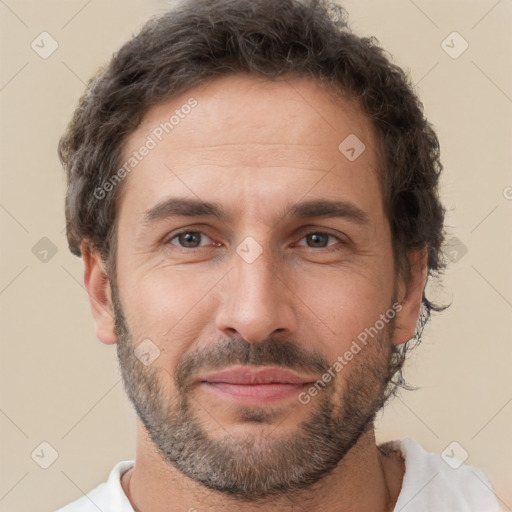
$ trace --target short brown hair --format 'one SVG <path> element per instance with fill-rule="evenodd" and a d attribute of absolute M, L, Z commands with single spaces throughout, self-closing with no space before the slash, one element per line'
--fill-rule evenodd
<path fill-rule="evenodd" d="M 395 259 L 399 271 L 407 271 L 407 252 L 427 247 L 429 275 L 439 274 L 444 266 L 441 251 L 444 211 L 438 196 L 438 181 L 442 168 L 438 138 L 423 114 L 423 107 L 404 71 L 392 63 L 375 39 L 356 36 L 348 27 L 345 10 L 336 3 L 325 0 L 187 0 L 162 15 L 151 19 L 138 34 L 120 48 L 107 65 L 90 82 L 59 145 L 59 155 L 67 174 L 66 227 L 70 251 L 80 256 L 80 243 L 85 240 L 107 260 L 115 246 L 115 228 L 116 202 L 123 184 L 99 200 L 93 192 L 118 171 L 123 144 L 152 106 L 216 77 L 236 73 L 247 73 L 272 79 L 287 75 L 313 78 L 356 100 L 363 113 L 371 119 L 378 135 L 378 145 L 384 158 L 380 172 L 385 208 L 391 226 Z M 439 310 L 423 293 L 423 306 L 418 325 L 418 339 L 432 309 Z M 400 346 L 402 364 L 407 347 Z"/>

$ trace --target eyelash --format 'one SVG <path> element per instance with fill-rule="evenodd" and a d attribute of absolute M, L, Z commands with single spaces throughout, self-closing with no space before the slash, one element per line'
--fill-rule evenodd
<path fill-rule="evenodd" d="M 337 243 L 318 248 L 323 250 L 325 252 L 330 252 L 340 250 L 340 247 L 331 248 L 331 246 L 336 246 L 339 244 L 346 245 L 347 241 L 343 240 L 337 236 L 327 232 L 316 230 L 312 230 L 307 232 L 304 232 L 299 240 L 300 241 L 311 235 L 323 235 L 335 239 Z M 203 249 L 208 246 L 191 247 L 193 248 L 184 247 L 171 243 L 173 240 L 184 234 L 189 233 L 199 234 L 211 238 L 202 231 L 190 229 L 185 229 L 175 234 L 165 242 L 165 245 L 172 245 L 180 250 L 188 252 Z M 315 249 L 315 247 L 310 247 L 302 245 L 299 247 L 305 247 L 311 249 Z M 215 242 L 217 247 L 222 244 Z M 294 245 L 298 245 L 295 242 Z"/>
<path fill-rule="evenodd" d="M 181 235 L 188 233 L 200 234 L 201 235 L 206 236 L 211 239 L 205 232 L 188 229 L 175 233 L 175 234 L 165 242 L 166 245 L 171 244 L 169 245 L 174 245 L 180 249 L 189 251 L 197 249 L 201 249 L 205 247 L 203 246 L 190 248 L 182 247 L 178 245 L 170 243 L 173 242 L 171 241 L 177 238 Z"/>
<path fill-rule="evenodd" d="M 316 230 L 304 232 L 299 240 L 299 242 L 306 239 L 308 236 L 315 235 L 320 235 L 328 237 L 327 243 L 328 243 L 325 247 L 312 247 L 305 245 L 299 245 L 299 247 L 304 247 L 307 249 L 316 249 L 321 250 L 325 253 L 326 252 L 330 252 L 339 251 L 344 244 L 345 246 L 345 241 L 339 237 L 330 233 Z M 336 242 L 332 244 L 329 244 L 329 238 L 333 238 Z M 298 243 L 294 243 L 294 247 L 298 245 Z"/>

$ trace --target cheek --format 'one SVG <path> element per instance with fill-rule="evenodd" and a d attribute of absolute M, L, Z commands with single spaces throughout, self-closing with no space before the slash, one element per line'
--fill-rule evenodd
<path fill-rule="evenodd" d="M 213 288 L 219 279 L 217 275 L 210 275 L 207 271 L 201 272 L 182 271 L 168 267 L 159 267 L 143 273 L 133 273 L 131 277 L 125 281 L 124 305 L 126 318 L 130 328 L 137 340 L 147 338 L 154 340 L 160 346 L 171 352 L 179 351 L 180 347 L 184 347 L 195 339 L 202 328 L 201 322 L 209 317 L 208 310 L 210 301 L 205 300 L 209 290 Z"/>
<path fill-rule="evenodd" d="M 304 323 L 301 327 L 302 332 L 312 334 L 312 324 L 319 326 L 313 330 L 318 334 L 317 341 L 311 340 L 317 346 L 322 343 L 322 349 L 330 359 L 334 360 L 346 350 L 357 337 L 367 329 L 373 326 L 392 305 L 393 283 L 392 276 L 383 275 L 383 270 L 368 271 L 359 271 L 352 269 L 322 269 L 321 276 L 316 273 L 309 273 L 297 283 L 296 293 L 303 301 Z"/>

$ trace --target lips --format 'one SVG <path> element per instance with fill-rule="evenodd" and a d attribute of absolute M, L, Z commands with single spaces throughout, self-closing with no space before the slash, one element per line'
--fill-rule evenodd
<path fill-rule="evenodd" d="M 314 382 L 315 378 L 311 376 L 302 376 L 290 370 L 276 367 L 257 367 L 237 366 L 215 373 L 204 376 L 199 379 L 199 382 L 214 383 L 222 383 L 234 385 L 244 385 L 248 386 L 253 385 L 278 384 L 301 385 Z"/>
<path fill-rule="evenodd" d="M 205 391 L 209 392 L 222 399 L 239 405 L 259 407 L 280 403 L 286 400 L 293 400 L 306 386 L 315 381 L 315 377 L 300 375 L 290 370 L 277 367 L 234 366 L 225 370 L 202 376 L 196 381 Z"/>

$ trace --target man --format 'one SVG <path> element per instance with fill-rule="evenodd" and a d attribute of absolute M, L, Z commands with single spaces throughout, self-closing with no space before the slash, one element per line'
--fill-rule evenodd
<path fill-rule="evenodd" d="M 440 249 L 444 216 L 437 189 L 441 169 L 438 140 L 405 76 L 372 41 L 350 33 L 341 8 L 326 1 L 262 0 L 190 0 L 148 23 L 90 83 L 58 148 L 68 176 L 66 211 L 69 248 L 85 262 L 84 277 L 100 341 L 116 345 L 125 388 L 138 416 L 136 461 L 122 461 L 113 468 L 108 481 L 60 511 L 326 511 L 489 511 L 499 509 L 489 483 L 478 469 L 463 465 L 457 471 L 410 439 L 376 446 L 374 430 L 375 415 L 403 382 L 401 370 L 410 340 L 418 339 L 432 307 L 424 293 L 427 277 L 443 269 Z"/>

